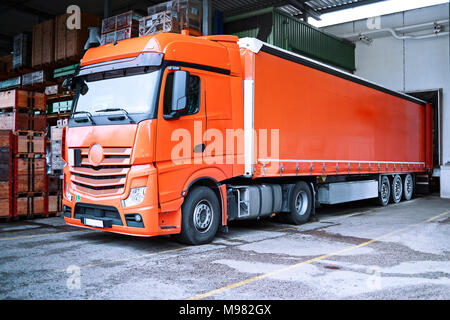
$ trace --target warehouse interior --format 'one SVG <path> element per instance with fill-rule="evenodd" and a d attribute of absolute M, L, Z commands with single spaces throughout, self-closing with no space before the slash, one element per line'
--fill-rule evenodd
<path fill-rule="evenodd" d="M 307 22 L 320 21 L 322 15 L 381 2 L 376 0 L 343 1 L 339 0 L 320 1 L 286 0 L 233 0 L 227 1 L 205 0 L 200 3 L 202 14 L 199 22 L 202 35 L 223 34 L 233 34 L 241 37 L 254 37 L 287 50 L 307 56 L 392 89 L 410 94 L 434 103 L 434 170 L 431 178 L 422 183 L 432 186 L 433 190 L 440 190 L 441 197 L 450 198 L 450 126 L 449 71 L 449 7 L 448 3 L 366 19 L 317 28 Z M 59 92 L 63 78 L 74 72 L 83 52 L 83 45 L 88 37 L 87 25 L 101 28 L 102 20 L 132 10 L 139 18 L 148 15 L 147 8 L 163 3 L 163 1 L 137 0 L 83 0 L 75 1 L 81 12 L 91 14 L 82 18 L 82 29 L 76 38 L 77 46 L 72 55 L 67 47 L 62 51 L 47 42 L 44 29 L 39 50 L 35 48 L 37 26 L 70 12 L 74 1 L 44 1 L 31 0 L 11 1 L 7 0 L 0 3 L 0 61 L 2 89 L 21 88 L 47 94 L 47 103 L 40 111 L 47 124 L 41 124 L 43 133 L 36 134 L 35 141 L 45 135 L 47 139 L 46 145 L 39 150 L 46 158 L 47 164 L 40 164 L 40 171 L 48 173 L 44 195 L 53 197 L 44 211 L 57 212 L 61 210 L 61 187 L 58 183 L 58 175 L 64 165 L 57 151 L 52 152 L 60 147 L 61 131 L 70 113 L 72 95 Z M 17 58 L 24 59 L 11 67 L 11 59 L 17 55 L 16 44 L 27 44 Z M 40 60 L 34 56 L 38 50 L 43 57 L 46 49 L 51 51 L 51 61 Z M 102 41 L 112 42 L 118 38 L 107 38 L 102 29 Z M 138 31 L 131 28 L 128 37 L 139 36 Z M 25 141 L 28 137 L 20 137 Z"/>
<path fill-rule="evenodd" d="M 168 315 L 189 316 L 239 315 L 255 304 L 275 316 L 291 305 L 297 310 L 301 300 L 450 300 L 450 1 L 439 0 L 0 0 L 0 246 L 0 300 L 109 300 L 180 300 L 179 305 L 154 304 Z M 194 162 L 173 168 L 159 153 L 170 153 L 169 135 L 180 128 L 189 133 L 198 118 L 210 130 L 234 128 L 244 136 L 243 164 L 196 166 L 195 159 L 203 159 L 207 141 L 187 146 Z M 283 153 L 260 159 L 255 155 L 262 144 L 246 132 L 249 127 L 256 132 L 256 123 L 286 129 Z M 175 73 L 185 77 L 179 99 L 175 99 Z M 130 101 L 142 92 L 143 109 L 134 113 Z M 191 300 L 226 300 L 223 310 L 215 305 Z M 232 35 L 242 39 L 236 46 L 235 37 L 192 38 L 211 35 Z M 381 10 L 394 2 L 401 5 L 391 10 Z M 80 108 L 79 97 L 85 96 L 84 109 Z M 273 298 L 284 302 L 279 309 Z M 412 1 L 422 5 L 406 7 Z"/>

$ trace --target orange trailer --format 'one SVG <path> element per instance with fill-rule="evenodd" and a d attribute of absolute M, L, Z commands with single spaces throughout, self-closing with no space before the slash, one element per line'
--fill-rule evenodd
<path fill-rule="evenodd" d="M 167 33 L 125 40 L 88 50 L 75 77 L 67 80 L 65 84 L 76 92 L 72 116 L 63 134 L 63 156 L 67 163 L 64 172 L 63 218 L 71 225 L 139 236 L 173 235 L 184 243 L 199 244 L 210 242 L 219 228 L 225 228 L 230 220 L 256 219 L 277 214 L 287 221 L 296 224 L 306 223 L 318 205 L 339 203 L 377 197 L 381 205 L 412 199 L 416 173 L 429 173 L 432 168 L 432 106 L 418 99 L 394 91 L 321 63 L 250 38 L 239 39 L 233 36 L 217 36 L 197 37 Z"/>

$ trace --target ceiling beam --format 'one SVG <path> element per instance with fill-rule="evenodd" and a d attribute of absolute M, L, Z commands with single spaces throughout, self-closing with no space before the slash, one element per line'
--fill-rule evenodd
<path fill-rule="evenodd" d="M 302 11 L 303 15 L 309 16 L 316 20 L 321 20 L 320 17 L 320 13 L 319 13 L 306 4 L 307 0 L 286 0 L 286 3 L 292 6 L 301 11 Z"/>
<path fill-rule="evenodd" d="M 385 0 L 360 0 L 357 2 L 355 2 L 343 5 L 333 6 L 335 7 L 326 8 L 321 10 L 317 10 L 320 14 L 324 14 L 326 13 L 338 11 L 352 8 L 365 5 L 372 4 L 378 2 L 387 1 Z"/>

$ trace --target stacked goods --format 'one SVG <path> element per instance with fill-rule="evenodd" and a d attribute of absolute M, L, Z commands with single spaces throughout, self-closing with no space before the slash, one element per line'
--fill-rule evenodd
<path fill-rule="evenodd" d="M 21 76 L 17 76 L 17 77 L 10 78 L 6 80 L 0 82 L 0 90 L 12 88 L 19 87 L 21 86 L 21 81 L 22 77 Z"/>
<path fill-rule="evenodd" d="M 12 131 L 8 130 L 0 130 L 0 218 L 5 218 L 9 219 L 13 216 L 12 205 L 12 200 L 13 186 L 12 182 L 13 172 L 13 161 L 12 154 L 13 156 L 12 144 Z"/>
<path fill-rule="evenodd" d="M 62 175 L 56 174 L 49 174 L 48 177 L 48 209 L 49 215 L 52 214 L 52 215 L 57 214 L 62 211 L 62 186 L 63 184 Z"/>
<path fill-rule="evenodd" d="M 42 70 L 22 75 L 22 86 L 30 86 L 43 85 L 48 82 L 51 78 L 50 74 L 46 71 Z"/>
<path fill-rule="evenodd" d="M 11 130 L 15 131 L 24 130 L 26 131 L 31 130 L 42 132 L 44 132 L 46 128 L 46 119 L 44 114 L 35 114 L 36 111 L 44 113 L 46 109 L 46 96 L 41 93 L 19 90 L 12 90 L 8 91 L 0 92 L 0 130 Z"/>
<path fill-rule="evenodd" d="M 72 106 L 73 100 L 69 100 L 65 101 L 61 101 L 50 103 L 47 106 L 47 114 L 60 113 L 62 113 L 70 111 Z"/>
<path fill-rule="evenodd" d="M 79 60 L 81 58 L 85 44 L 89 36 L 89 27 L 98 27 L 99 23 L 99 19 L 97 16 L 87 13 L 81 13 L 81 28 L 79 29 L 74 28 L 69 30 L 68 23 L 69 14 L 62 15 L 55 18 L 55 61 L 58 62 L 70 60 L 69 61 Z"/>
<path fill-rule="evenodd" d="M 33 26 L 32 57 L 32 67 L 36 67 L 50 64 L 54 63 L 55 59 L 55 36 L 54 38 L 55 27 L 54 20 L 49 20 L 42 23 Z"/>
<path fill-rule="evenodd" d="M 31 38 L 26 33 L 22 33 L 15 36 L 13 40 L 13 58 L 12 65 L 13 69 L 27 67 L 31 66 L 31 47 L 30 42 Z"/>
<path fill-rule="evenodd" d="M 46 125 L 45 115 L 35 113 L 45 111 L 46 99 L 44 94 L 19 90 L 0 92 L 0 110 L 4 113 L 0 113 L 0 128 L 7 129 L 4 134 L 4 142 L 8 131 L 9 136 L 9 162 L 2 158 L 2 172 L 8 172 L 9 192 L 9 203 L 10 217 L 41 215 L 47 215 L 47 186 L 45 153 L 46 149 L 45 133 Z M 6 185 L 2 184 L 3 196 L 6 196 Z M 6 150 L 2 149 L 2 153 L 7 154 Z M 8 170 L 6 170 L 6 163 L 8 163 Z"/>
<path fill-rule="evenodd" d="M 65 120 L 58 120 L 57 125 L 50 127 L 51 150 L 50 159 L 50 165 L 52 173 L 61 173 L 66 163 L 62 159 L 61 151 L 62 145 L 62 132 L 63 128 L 67 123 L 67 119 Z"/>
<path fill-rule="evenodd" d="M 139 36 L 139 20 L 142 16 L 133 11 L 129 11 L 112 17 L 106 18 L 102 20 L 102 28 L 101 43 L 102 45 L 113 42 L 131 38 Z"/>
<path fill-rule="evenodd" d="M 139 20 L 139 35 L 144 36 L 164 32 L 171 32 L 178 33 L 182 30 L 188 30 L 191 34 L 201 35 L 202 17 L 202 2 L 195 0 L 172 0 L 164 3 L 149 7 L 148 10 L 148 16 Z"/>

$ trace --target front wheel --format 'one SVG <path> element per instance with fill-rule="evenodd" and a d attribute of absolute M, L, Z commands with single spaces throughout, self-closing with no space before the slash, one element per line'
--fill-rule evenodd
<path fill-rule="evenodd" d="M 313 197 L 312 196 L 311 190 L 306 182 L 300 181 L 294 186 L 289 199 L 289 208 L 290 212 L 286 216 L 287 222 L 297 225 L 306 223 L 309 219 L 311 214 Z"/>
<path fill-rule="evenodd" d="M 220 216 L 220 206 L 216 195 L 209 187 L 199 186 L 191 190 L 187 196 L 182 206 L 182 218 L 181 233 L 174 237 L 179 241 L 187 244 L 198 245 L 208 243 L 212 241 L 216 234 L 219 226 Z"/>

